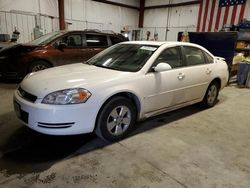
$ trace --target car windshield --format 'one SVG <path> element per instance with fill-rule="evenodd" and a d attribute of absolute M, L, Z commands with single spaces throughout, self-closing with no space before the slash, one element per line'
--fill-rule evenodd
<path fill-rule="evenodd" d="M 151 57 L 153 53 L 157 50 L 158 46 L 151 45 L 131 44 L 118 44 L 105 50 L 92 58 L 88 61 L 85 63 L 92 65 L 105 68 L 117 70 L 121 71 L 125 71 L 134 72 L 138 71 L 143 67 L 147 60 Z"/>
<path fill-rule="evenodd" d="M 26 44 L 33 45 L 46 45 L 58 37 L 64 34 L 63 32 L 57 31 L 56 32 L 52 32 L 44 35 Z"/>

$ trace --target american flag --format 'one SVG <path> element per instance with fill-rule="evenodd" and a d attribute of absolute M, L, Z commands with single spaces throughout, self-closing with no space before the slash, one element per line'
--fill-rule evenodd
<path fill-rule="evenodd" d="M 197 31 L 200 32 L 211 32 L 220 30 L 223 26 L 227 24 L 232 25 L 237 25 L 243 18 L 246 4 L 246 0 L 201 0 L 199 10 L 198 18 Z"/>

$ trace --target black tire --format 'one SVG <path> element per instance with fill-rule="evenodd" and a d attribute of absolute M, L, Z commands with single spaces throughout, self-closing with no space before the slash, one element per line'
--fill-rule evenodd
<path fill-rule="evenodd" d="M 205 95 L 202 102 L 203 106 L 207 108 L 213 107 L 217 102 L 218 95 L 219 93 L 219 88 L 220 90 L 218 82 L 215 81 L 213 82 L 209 85 Z"/>
<path fill-rule="evenodd" d="M 106 141 L 115 142 L 120 140 L 127 136 L 127 135 L 135 125 L 137 115 L 136 113 L 136 109 L 133 103 L 128 99 L 124 97 L 114 97 L 103 106 L 98 116 L 96 124 L 95 133 L 101 138 Z"/>
<path fill-rule="evenodd" d="M 51 66 L 48 62 L 40 60 L 32 62 L 30 66 L 29 65 L 29 70 L 27 71 L 31 72 L 35 72 L 46 69 L 51 67 Z"/>

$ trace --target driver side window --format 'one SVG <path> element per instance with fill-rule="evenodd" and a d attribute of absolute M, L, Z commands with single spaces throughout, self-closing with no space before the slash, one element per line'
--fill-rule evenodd
<path fill-rule="evenodd" d="M 167 63 L 171 66 L 172 70 L 174 68 L 182 67 L 183 65 L 181 56 L 180 49 L 179 47 L 171 47 L 166 49 L 160 54 L 156 60 L 155 65 L 155 66 L 160 63 Z"/>
<path fill-rule="evenodd" d="M 62 43 L 66 44 L 67 47 L 81 47 L 82 45 L 82 36 L 79 34 L 71 34 L 73 35 L 69 35 L 62 38 L 55 42 L 57 43 L 54 45 L 58 46 Z"/>

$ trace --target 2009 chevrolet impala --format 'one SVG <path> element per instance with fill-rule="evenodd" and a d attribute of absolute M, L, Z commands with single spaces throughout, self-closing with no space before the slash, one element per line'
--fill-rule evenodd
<path fill-rule="evenodd" d="M 136 121 L 192 104 L 202 102 L 205 106 L 210 107 L 215 105 L 219 91 L 226 85 L 228 78 L 227 64 L 223 60 L 223 58 L 215 57 L 208 51 L 201 46 L 189 43 L 173 42 L 123 42 L 107 49 L 95 56 L 87 62 L 63 66 L 32 73 L 26 76 L 14 94 L 14 105 L 16 113 L 21 122 L 32 129 L 45 134 L 56 135 L 67 135 L 94 132 L 104 140 L 116 141 L 125 137 L 133 127 Z"/>

